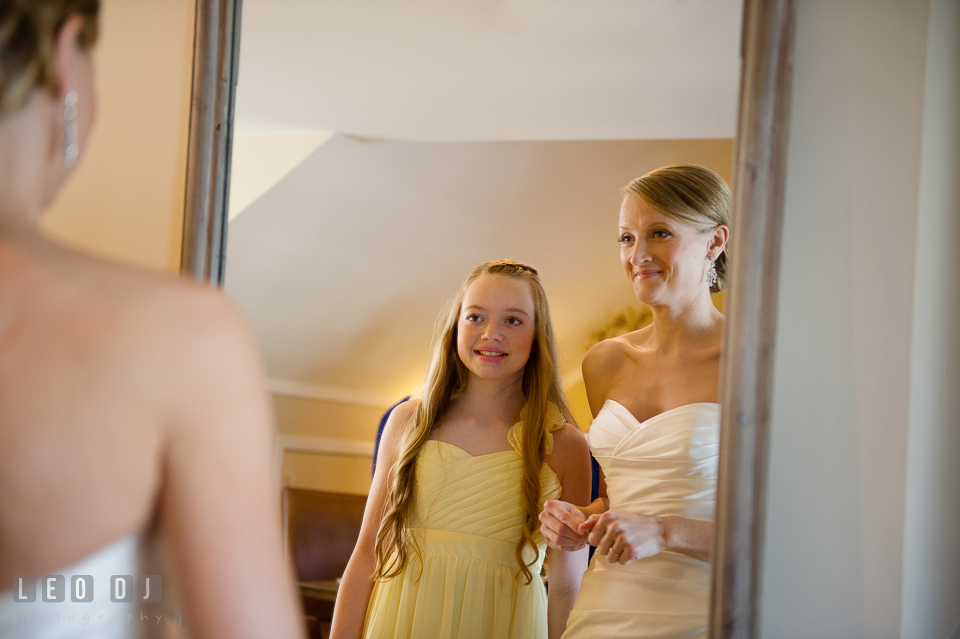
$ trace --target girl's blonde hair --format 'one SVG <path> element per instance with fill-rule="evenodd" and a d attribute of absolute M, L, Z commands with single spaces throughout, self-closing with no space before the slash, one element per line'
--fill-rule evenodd
<path fill-rule="evenodd" d="M 639 198 L 681 224 L 703 231 L 722 225 L 730 226 L 731 192 L 724 180 L 714 171 L 698 165 L 676 165 L 659 168 L 634 180 L 621 190 L 624 195 L 630 194 Z M 726 254 L 724 250 L 714 262 L 718 280 L 710 289 L 714 294 L 724 289 L 726 277 Z"/>
<path fill-rule="evenodd" d="M 96 43 L 98 28 L 99 0 L 0 0 L 0 117 L 23 106 L 35 88 L 44 88 L 52 92 L 56 90 L 55 43 L 61 27 L 71 15 L 80 15 L 84 22 L 78 37 L 78 44 L 87 49 Z"/>
<path fill-rule="evenodd" d="M 523 279 L 529 283 L 535 310 L 535 333 L 530 355 L 523 374 L 522 391 L 526 400 L 521 416 L 520 452 L 522 459 L 522 495 L 526 512 L 515 555 L 525 583 L 529 584 L 533 577 L 530 568 L 536 560 L 526 563 L 522 557 L 525 546 L 533 548 L 535 558 L 538 552 L 534 537 L 539 528 L 539 514 L 542 506 L 541 499 L 540 472 L 544 462 L 548 401 L 555 404 L 566 421 L 574 423 L 563 392 L 559 372 L 556 340 L 550 319 L 547 299 L 536 270 L 529 266 L 511 260 L 483 263 L 472 271 L 440 317 L 436 326 L 431 363 L 427 373 L 421 401 L 405 430 L 398 459 L 390 475 L 391 486 L 377 538 L 375 579 L 387 579 L 397 576 L 406 564 L 410 546 L 420 555 L 409 529 L 415 493 L 417 456 L 450 404 L 465 390 L 469 372 L 458 355 L 457 344 L 458 321 L 466 291 L 475 280 L 484 275 L 498 275 Z"/>

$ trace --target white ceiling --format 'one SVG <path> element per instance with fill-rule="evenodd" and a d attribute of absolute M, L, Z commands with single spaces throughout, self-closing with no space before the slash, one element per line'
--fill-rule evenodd
<path fill-rule="evenodd" d="M 506 256 L 532 263 L 541 271 L 565 357 L 564 375 L 575 378 L 589 333 L 634 300 L 620 271 L 615 229 L 621 185 L 664 163 L 694 162 L 712 167 L 729 180 L 737 91 L 740 2 L 706 0 L 423 2 L 244 0 L 234 179 L 240 183 L 228 236 L 226 288 L 253 324 L 271 376 L 319 388 L 328 396 L 359 397 L 381 404 L 415 389 L 425 369 L 430 332 L 441 307 L 473 265 Z"/>
<path fill-rule="evenodd" d="M 429 141 L 718 138 L 734 137 L 742 0 L 436 0 L 244 0 L 236 126 L 239 130 L 316 129 L 369 137 Z"/>

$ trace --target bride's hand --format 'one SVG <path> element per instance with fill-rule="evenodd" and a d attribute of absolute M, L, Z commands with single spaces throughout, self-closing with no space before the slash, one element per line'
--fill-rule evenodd
<path fill-rule="evenodd" d="M 626 511 L 608 511 L 602 514 L 593 515 L 579 526 L 579 532 L 587 537 L 590 544 L 597 546 L 597 554 L 605 555 L 609 563 L 628 564 L 636 560 L 656 555 L 666 547 L 664 526 L 660 518 Z"/>
<path fill-rule="evenodd" d="M 585 547 L 587 540 L 587 535 L 579 532 L 579 527 L 585 522 L 583 513 L 574 505 L 558 500 L 547 500 L 544 504 L 544 508 L 539 517 L 541 524 L 541 530 L 548 546 L 557 550 L 574 551 Z"/>

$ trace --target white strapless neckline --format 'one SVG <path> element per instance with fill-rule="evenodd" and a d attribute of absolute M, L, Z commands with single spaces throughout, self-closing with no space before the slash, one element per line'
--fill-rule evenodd
<path fill-rule="evenodd" d="M 69 639 L 85 637 L 94 637 L 106 639 L 123 639 L 153 635 L 160 623 L 146 624 L 139 618 L 141 611 L 136 603 L 111 602 L 110 577 L 114 575 L 128 575 L 134 577 L 143 573 L 144 534 L 133 533 L 114 541 L 74 564 L 48 574 L 65 576 L 65 585 L 69 591 L 72 575 L 88 575 L 93 577 L 93 601 L 86 603 L 72 601 L 69 593 L 65 593 L 65 601 L 58 603 L 42 601 L 39 582 L 35 590 L 36 599 L 32 602 L 16 602 L 15 597 L 18 593 L 13 589 L 0 591 L 0 639 L 26 638 L 37 639 Z M 42 576 L 36 575 L 38 582 Z"/>
<path fill-rule="evenodd" d="M 615 400 L 607 399 L 587 433 L 592 451 L 604 471 L 611 510 L 624 510 L 658 516 L 676 516 L 713 521 L 719 439 L 720 404 L 698 403 L 682 405 L 641 421 Z M 710 583 L 710 564 L 677 553 L 663 552 L 625 566 L 608 563 L 604 557 L 594 556 L 569 619 L 564 639 L 585 639 L 589 637 L 683 639 L 705 637 Z"/>
<path fill-rule="evenodd" d="M 713 402 L 699 402 L 684 404 L 661 412 L 642 421 L 636 418 L 631 411 L 622 404 L 612 399 L 606 399 L 604 405 L 606 408 L 608 404 L 610 410 L 618 409 L 624 413 L 624 415 L 632 419 L 639 427 L 649 422 L 667 416 L 679 411 L 704 408 L 708 409 L 715 408 L 719 410 L 720 404 Z"/>

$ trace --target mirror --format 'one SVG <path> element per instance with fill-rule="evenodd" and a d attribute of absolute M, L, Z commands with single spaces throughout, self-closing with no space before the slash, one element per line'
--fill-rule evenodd
<path fill-rule="evenodd" d="M 737 103 L 741 9 L 740 2 L 550 3 L 507 2 L 455 6 L 427 3 L 394 7 L 362 2 L 345 5 L 247 1 L 244 10 L 233 151 L 225 288 L 250 319 L 264 353 L 279 422 L 277 453 L 282 485 L 346 494 L 364 494 L 369 484 L 371 454 L 379 416 L 398 399 L 415 392 L 427 364 L 430 333 L 437 313 L 473 265 L 507 256 L 535 265 L 541 273 L 563 353 L 563 378 L 582 429 L 591 422 L 579 375 L 580 361 L 593 336 L 636 302 L 620 271 L 615 231 L 620 186 L 660 165 L 687 163 L 707 165 L 731 183 Z"/>
<path fill-rule="evenodd" d="M 475 3 L 454 7 L 433 3 L 404 3 L 403 7 L 366 3 L 247 2 L 244 9 L 234 134 L 225 288 L 251 321 L 265 357 L 283 435 L 371 444 L 381 412 L 418 388 L 428 361 L 429 341 L 438 312 L 472 267 L 484 261 L 509 257 L 534 265 L 542 275 L 563 355 L 563 379 L 576 393 L 582 357 L 594 333 L 636 301 L 621 271 L 615 233 L 621 187 L 655 167 L 679 163 L 703 164 L 730 181 L 737 102 L 741 11 L 740 2 L 698 3 Z M 284 483 L 357 493 L 366 491 L 369 460 L 318 459 L 287 453 Z M 590 424 L 589 410 L 580 396 L 573 397 L 583 429 Z M 292 448 L 316 447 L 316 442 L 282 440 Z M 328 478 L 305 467 L 331 466 Z"/>

